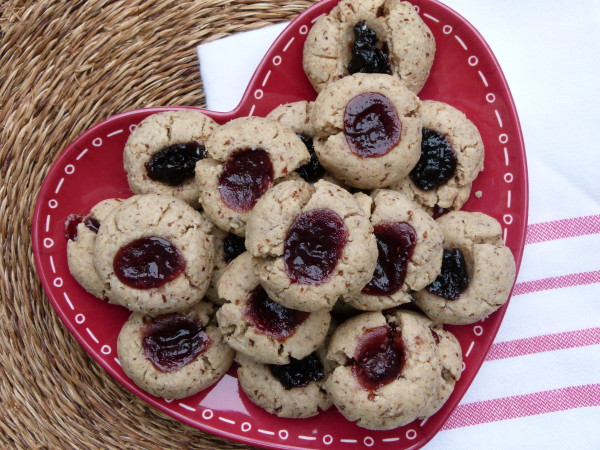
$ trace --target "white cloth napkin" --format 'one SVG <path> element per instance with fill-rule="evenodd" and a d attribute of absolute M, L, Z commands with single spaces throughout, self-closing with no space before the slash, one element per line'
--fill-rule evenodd
<path fill-rule="evenodd" d="M 453 449 L 558 448 L 600 449 L 600 163 L 600 90 L 598 50 L 600 46 L 600 2 L 589 0 L 560 1 L 508 0 L 493 3 L 476 0 L 445 0 L 446 4 L 456 10 L 476 27 L 491 46 L 505 73 L 519 112 L 526 145 L 530 180 L 530 206 L 527 244 L 517 284 L 503 324 L 487 358 L 471 387 L 440 433 L 428 444 L 427 448 Z M 234 36 L 199 46 L 198 51 L 208 110 L 228 111 L 236 106 L 256 66 L 283 26 L 275 26 Z"/>

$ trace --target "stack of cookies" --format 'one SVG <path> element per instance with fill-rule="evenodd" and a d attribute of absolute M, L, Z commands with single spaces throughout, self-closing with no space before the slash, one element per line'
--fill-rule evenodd
<path fill-rule="evenodd" d="M 483 213 L 460 211 L 483 164 L 484 148 L 478 129 L 461 111 L 441 102 L 420 100 L 417 95 L 427 78 L 435 55 L 434 37 L 409 3 L 392 0 L 345 0 L 317 21 L 306 39 L 303 67 L 318 94 L 315 101 L 280 105 L 265 118 L 242 117 L 221 125 L 195 109 L 150 115 L 131 133 L 124 152 L 124 165 L 134 197 L 101 201 L 86 215 L 69 215 L 66 226 L 69 266 L 73 275 L 88 292 L 133 311 L 118 338 L 118 354 L 125 373 L 141 388 L 162 398 L 184 398 L 214 384 L 236 359 L 240 386 L 253 402 L 279 417 L 308 418 L 334 404 L 346 418 L 368 429 L 390 429 L 433 414 L 446 402 L 462 372 L 460 343 L 442 324 L 471 324 L 489 315 L 507 300 L 515 275 L 514 258 L 502 241 L 500 223 Z"/>

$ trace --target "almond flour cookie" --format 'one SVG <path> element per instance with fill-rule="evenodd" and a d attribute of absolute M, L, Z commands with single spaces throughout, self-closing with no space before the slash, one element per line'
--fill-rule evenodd
<path fill-rule="evenodd" d="M 417 306 L 435 322 L 462 325 L 476 322 L 492 313 L 506 302 L 515 279 L 515 261 L 510 249 L 503 244 L 501 226 L 494 218 L 478 212 L 453 211 L 436 220 L 444 235 L 444 253 L 441 273 L 436 280 L 424 289 L 414 293 Z"/>
<path fill-rule="evenodd" d="M 84 216 L 72 214 L 68 217 L 65 226 L 66 235 L 68 240 L 67 245 L 67 256 L 69 269 L 71 274 L 86 291 L 99 298 L 104 298 L 104 285 L 97 275 L 92 261 L 93 252 L 97 233 L 102 223 L 113 209 L 123 200 L 119 199 L 108 199 L 100 202 L 93 207 L 88 215 Z"/>
<path fill-rule="evenodd" d="M 332 403 L 330 398 L 323 386 L 326 379 L 337 365 L 332 361 L 326 359 L 327 349 L 332 336 L 339 323 L 332 319 L 325 340 L 318 350 L 301 359 L 290 358 L 290 363 L 282 365 L 264 365 L 238 353 L 235 360 L 240 364 L 237 373 L 241 388 L 253 403 L 280 417 L 297 418 L 302 418 L 314 416 L 321 410 L 327 410 Z"/>
<path fill-rule="evenodd" d="M 438 390 L 439 378 L 439 365 L 434 338 L 428 326 L 423 323 L 421 315 L 411 311 L 398 311 L 386 317 L 379 312 L 364 313 L 349 319 L 337 328 L 330 343 L 327 358 L 337 362 L 338 366 L 324 384 L 334 404 L 347 419 L 362 427 L 376 430 L 391 429 L 407 424 L 419 417 L 430 408 Z"/>
<path fill-rule="evenodd" d="M 289 364 L 281 365 L 269 365 L 261 364 L 245 356 L 238 354 L 236 360 L 240 365 L 237 372 L 239 383 L 243 390 L 252 402 L 278 417 L 295 418 L 304 418 L 316 415 L 321 411 L 327 410 L 331 405 L 331 400 L 322 386 L 328 374 L 319 356 L 315 352 L 299 360 L 292 358 Z"/>
<path fill-rule="evenodd" d="M 434 101 L 422 101 L 421 111 L 423 123 L 421 154 L 419 161 L 411 173 L 392 188 L 401 192 L 417 202 L 436 215 L 446 211 L 460 209 L 469 197 L 472 183 L 483 168 L 484 156 L 483 141 L 477 128 L 463 113 L 447 104 Z"/>
<path fill-rule="evenodd" d="M 147 392 L 158 397 L 177 399 L 190 396 L 214 384 L 229 368 L 235 355 L 234 351 L 225 344 L 218 329 L 210 320 L 213 306 L 202 301 L 187 311 L 160 315 L 153 317 L 139 313 L 133 313 L 123 327 L 119 335 L 117 346 L 119 361 L 125 373 L 134 383 Z"/>
<path fill-rule="evenodd" d="M 156 314 L 183 310 L 200 301 L 204 295 L 210 281 L 214 255 L 213 238 L 211 234 L 212 224 L 186 203 L 173 197 L 154 194 L 134 196 L 124 201 L 110 213 L 103 223 L 96 238 L 93 261 L 97 273 L 104 286 L 104 295 L 110 302 L 124 306 L 130 310 Z"/>
<path fill-rule="evenodd" d="M 378 261 L 373 277 L 360 292 L 349 296 L 344 296 L 343 300 L 355 308 L 374 311 L 393 307 L 411 301 L 411 290 L 420 290 L 435 280 L 441 268 L 443 249 L 443 236 L 437 224 L 424 210 L 401 194 L 391 190 L 377 190 L 372 193 L 373 211 L 370 216 L 378 246 Z"/>
<path fill-rule="evenodd" d="M 368 220 L 351 194 L 334 184 L 321 180 L 312 186 L 304 181 L 287 181 L 272 188 L 257 204 L 249 218 L 246 239 L 246 246 L 251 254 L 257 257 L 256 272 L 261 284 L 272 299 L 285 306 L 303 311 L 317 311 L 331 308 L 339 297 L 361 289 L 371 278 L 376 265 L 377 253 L 375 238 Z"/>
<path fill-rule="evenodd" d="M 327 84 L 354 73 L 377 73 L 390 74 L 403 81 L 410 90 L 416 94 L 421 90 L 429 74 L 435 55 L 435 41 L 431 32 L 410 3 L 390 0 L 342 0 L 330 13 L 319 18 L 308 34 L 303 53 L 303 65 L 306 73 L 316 91 L 320 92 Z"/>
<path fill-rule="evenodd" d="M 397 183 L 411 171 L 419 159 L 421 152 L 421 131 L 420 102 L 418 98 L 394 77 L 387 75 L 362 73 L 346 77 L 327 86 L 318 96 L 313 106 L 312 121 L 317 133 L 314 143 L 315 150 L 320 162 L 330 174 L 350 186 L 362 189 L 372 189 L 386 187 Z"/>
<path fill-rule="evenodd" d="M 301 359 L 318 349 L 325 339 L 330 322 L 330 314 L 324 310 L 312 313 L 303 312 L 287 308 L 271 300 L 260 284 L 255 274 L 252 256 L 246 252 L 238 257 L 228 265 L 220 280 L 218 289 L 219 297 L 227 302 L 217 312 L 218 323 L 225 340 L 232 348 L 260 363 L 273 364 L 286 364 L 290 362 L 290 358 Z"/>
<path fill-rule="evenodd" d="M 204 145 L 206 140 L 217 127 L 217 123 L 201 112 L 193 110 L 179 110 L 177 111 L 168 111 L 151 115 L 144 119 L 130 135 L 124 150 L 124 166 L 131 190 L 136 194 L 154 193 L 174 196 L 195 207 L 199 207 L 198 192 L 194 171 L 196 162 L 207 156 Z"/>
<path fill-rule="evenodd" d="M 200 199 L 205 213 L 221 229 L 244 237 L 247 217 L 258 200 L 273 184 L 277 180 L 291 173 L 311 158 L 308 151 L 298 136 L 291 130 L 272 120 L 256 117 L 242 117 L 231 121 L 220 127 L 207 141 L 205 145 L 211 157 L 198 162 L 196 166 L 196 177 L 200 190 Z"/>
<path fill-rule="evenodd" d="M 232 233 L 228 233 L 216 227 L 213 230 L 215 255 L 211 280 L 207 291 L 206 296 L 211 302 L 220 306 L 225 302 L 218 297 L 218 283 L 227 265 L 231 262 L 238 256 L 246 251 L 244 244 L 244 238 L 236 235 Z"/>

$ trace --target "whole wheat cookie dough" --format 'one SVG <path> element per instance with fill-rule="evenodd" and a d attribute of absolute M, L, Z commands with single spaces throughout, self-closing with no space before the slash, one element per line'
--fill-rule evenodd
<path fill-rule="evenodd" d="M 95 270 L 93 263 L 93 252 L 97 233 L 103 222 L 109 214 L 123 200 L 119 199 L 106 199 L 93 206 L 88 214 L 84 216 L 72 214 L 67 218 L 66 226 L 67 246 L 67 256 L 69 271 L 77 281 L 86 291 L 99 298 L 104 298 L 104 284 L 99 278 Z"/>
<path fill-rule="evenodd" d="M 176 110 L 163 112 L 151 115 L 144 119 L 130 135 L 125 147 L 123 162 L 131 190 L 136 194 L 154 193 L 174 196 L 188 203 L 195 208 L 199 206 L 199 192 L 195 179 L 195 163 L 206 157 L 205 142 L 217 127 L 217 123 L 203 113 L 193 110 Z"/>
<path fill-rule="evenodd" d="M 441 268 L 443 249 L 443 235 L 436 222 L 416 204 L 397 192 L 389 190 L 377 190 L 372 193 L 372 212 L 370 216 L 378 246 L 378 261 L 373 277 L 360 292 L 342 298 L 349 304 L 357 309 L 374 311 L 394 307 L 411 301 L 411 291 L 420 290 L 435 280 Z"/>
<path fill-rule="evenodd" d="M 216 305 L 221 305 L 225 302 L 218 295 L 218 284 L 223 273 L 227 265 L 231 262 L 238 256 L 246 251 L 244 241 L 244 237 L 238 236 L 232 233 L 226 232 L 214 226 L 213 232 L 215 255 L 211 280 L 206 294 L 206 298 Z"/>
<path fill-rule="evenodd" d="M 261 284 L 272 299 L 285 306 L 303 311 L 318 311 L 324 309 L 331 309 L 339 297 L 361 289 L 371 278 L 377 261 L 377 248 L 371 225 L 355 199 L 345 189 L 321 179 L 314 186 L 302 181 L 286 181 L 272 188 L 257 204 L 248 221 L 246 244 L 248 251 L 256 257 L 256 272 Z"/>
<path fill-rule="evenodd" d="M 394 0 L 342 0 L 330 13 L 319 18 L 308 34 L 303 51 L 303 63 L 304 69 L 315 90 L 319 92 L 329 83 L 354 73 L 380 73 L 389 74 L 401 80 L 415 95 L 419 92 L 427 80 L 435 55 L 436 47 L 434 38 L 430 30 L 417 13 L 411 3 Z"/>
<path fill-rule="evenodd" d="M 417 306 L 435 322 L 460 325 L 476 322 L 492 313 L 506 302 L 515 279 L 515 261 L 510 249 L 503 244 L 501 225 L 493 218 L 478 212 L 453 211 L 436 220 L 444 235 L 444 253 L 441 273 L 436 280 L 424 289 L 414 293 Z"/>
<path fill-rule="evenodd" d="M 237 355 L 236 360 L 240 365 L 237 371 L 238 379 L 241 387 L 251 401 L 269 412 L 279 417 L 294 418 L 305 418 L 315 416 L 321 411 L 327 410 L 332 404 L 329 395 L 322 387 L 328 374 L 319 354 L 315 352 L 301 359 L 293 359 L 286 365 L 268 365 L 259 363 L 241 354 Z"/>
<path fill-rule="evenodd" d="M 139 312 L 133 313 L 123 327 L 118 337 L 117 348 L 119 361 L 124 371 L 133 382 L 147 392 L 158 397 L 173 399 L 188 397 L 214 384 L 229 368 L 236 353 L 223 341 L 220 331 L 211 320 L 212 306 L 204 301 L 185 311 L 152 317 Z"/>
<path fill-rule="evenodd" d="M 98 232 L 94 249 L 93 262 L 97 273 L 104 286 L 104 296 L 112 303 L 124 306 L 130 310 L 156 314 L 183 310 L 200 301 L 204 295 L 210 282 L 214 257 L 213 238 L 211 234 L 212 224 L 199 213 L 186 203 L 173 197 L 155 194 L 135 195 L 116 207 L 104 221 Z"/>
<path fill-rule="evenodd" d="M 385 317 L 381 312 L 367 312 L 349 319 L 337 328 L 330 343 L 327 358 L 336 361 L 338 365 L 324 384 L 338 410 L 349 420 L 364 428 L 378 430 L 391 429 L 410 423 L 427 411 L 437 395 L 439 380 L 439 365 L 434 338 L 429 328 L 423 321 L 419 313 L 399 310 Z"/>
<path fill-rule="evenodd" d="M 247 252 L 238 257 L 228 265 L 221 277 L 218 288 L 219 297 L 226 302 L 217 313 L 218 324 L 226 342 L 238 352 L 245 355 L 258 362 L 268 364 L 286 364 L 290 362 L 290 358 L 301 359 L 318 349 L 325 339 L 331 318 L 329 312 L 324 310 L 311 313 L 299 311 L 284 307 L 270 299 L 256 277 L 252 255 Z"/>
<path fill-rule="evenodd" d="M 470 196 L 472 183 L 483 168 L 484 158 L 484 145 L 477 127 L 460 111 L 445 103 L 427 100 L 422 102 L 421 113 L 423 123 L 421 155 L 418 163 L 408 176 L 391 188 L 398 190 L 425 207 L 428 211 L 436 216 L 450 210 L 460 209 Z"/>
<path fill-rule="evenodd" d="M 233 120 L 218 128 L 205 143 L 210 157 L 196 163 L 196 177 L 200 190 L 200 200 L 204 211 L 215 224 L 224 230 L 244 237 L 247 218 L 250 212 L 260 197 L 278 180 L 290 174 L 301 165 L 309 161 L 310 155 L 299 137 L 290 129 L 273 120 L 257 117 L 243 117 Z"/>
<path fill-rule="evenodd" d="M 314 142 L 315 151 L 321 163 L 329 173 L 349 186 L 361 189 L 383 188 L 397 183 L 411 171 L 419 159 L 421 152 L 421 135 L 420 100 L 397 79 L 389 75 L 357 73 L 330 84 L 320 93 L 315 101 L 312 112 L 312 121 L 317 133 Z"/>

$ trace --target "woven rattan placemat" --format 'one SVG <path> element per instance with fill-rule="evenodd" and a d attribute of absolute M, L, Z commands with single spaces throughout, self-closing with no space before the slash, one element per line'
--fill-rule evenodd
<path fill-rule="evenodd" d="M 166 105 L 204 106 L 204 99 L 195 50 L 195 45 L 233 33 L 291 19 L 313 2 L 309 1 L 196 0 L 118 1 L 105 0 L 75 1 L 0 1 L 0 241 L 2 252 L 0 263 L 0 448 L 246 448 L 241 445 L 197 431 L 153 409 L 123 388 L 89 357 L 61 323 L 43 292 L 35 270 L 31 244 L 31 218 L 37 194 L 49 167 L 69 142 L 90 126 L 116 113 L 143 107 Z"/>

